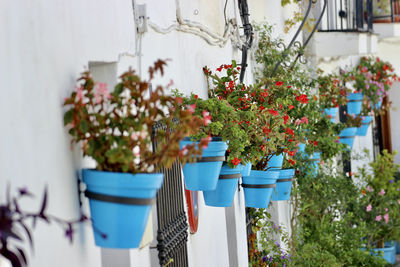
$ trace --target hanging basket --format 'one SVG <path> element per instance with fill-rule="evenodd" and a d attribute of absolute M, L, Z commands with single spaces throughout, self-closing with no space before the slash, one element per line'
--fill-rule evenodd
<path fill-rule="evenodd" d="M 242 187 L 244 188 L 245 202 L 246 207 L 261 208 L 268 208 L 274 188 L 276 188 L 276 181 L 279 177 L 279 172 L 275 171 L 260 171 L 252 170 L 249 177 L 242 177 Z"/>
<path fill-rule="evenodd" d="M 243 170 L 243 166 L 239 165 L 235 168 L 231 168 L 227 165 L 223 165 L 218 180 L 216 189 L 211 191 L 203 191 L 203 195 L 206 206 L 223 207 L 228 207 L 232 206 L 232 204 L 236 190 L 238 186 L 239 180 L 241 177 L 241 171 Z"/>
<path fill-rule="evenodd" d="M 228 147 L 227 143 L 222 141 L 214 141 L 214 140 L 209 143 L 207 148 L 203 150 L 202 156 L 194 163 L 188 163 L 184 165 L 183 170 L 185 185 L 187 189 L 192 191 L 211 190 L 215 190 L 217 186 L 218 178 L 221 170 L 222 164 L 225 159 L 225 154 Z M 181 148 L 186 145 L 193 144 L 193 142 L 189 140 L 185 140 L 180 142 L 180 146 Z"/>
<path fill-rule="evenodd" d="M 360 128 L 359 126 L 357 129 L 356 135 L 359 136 L 366 136 L 370 123 L 371 124 L 373 117 L 371 116 L 367 116 L 362 120 L 362 124 Z"/>
<path fill-rule="evenodd" d="M 267 169 L 281 169 L 283 164 L 284 159 L 284 155 L 283 153 L 278 155 L 273 155 L 268 162 Z"/>
<path fill-rule="evenodd" d="M 241 176 L 244 177 L 249 176 L 250 174 L 250 172 L 252 167 L 252 163 L 250 162 L 245 165 L 239 164 L 242 165 L 243 169 L 242 167 Z"/>
<path fill-rule="evenodd" d="M 342 130 L 339 136 L 339 139 L 340 143 L 343 143 L 348 145 L 351 150 L 352 148 L 354 143 L 354 139 L 356 135 L 357 131 L 357 127 L 349 127 L 351 128 L 346 128 Z"/>
<path fill-rule="evenodd" d="M 88 169 L 83 169 L 82 174 L 83 182 L 86 183 L 87 189 L 84 194 L 89 198 L 90 212 L 93 223 L 95 244 L 100 247 L 121 249 L 138 248 L 140 244 L 153 204 L 156 200 L 156 196 L 158 189 L 162 186 L 163 177 L 163 173 L 145 174 L 133 174 L 127 173 L 107 172 Z M 103 235 L 107 236 L 104 239 Z"/>
<path fill-rule="evenodd" d="M 359 93 L 350 93 L 348 97 L 347 109 L 347 113 L 356 115 L 360 114 L 362 106 L 363 96 L 363 94 Z"/>
<path fill-rule="evenodd" d="M 279 177 L 276 182 L 276 188 L 275 192 L 272 193 L 272 201 L 281 201 L 290 200 L 291 191 L 294 173 L 295 173 L 295 169 L 285 169 L 277 171 L 279 172 Z"/>
<path fill-rule="evenodd" d="M 338 107 L 334 107 L 332 108 L 328 108 L 324 109 L 324 113 L 328 116 L 330 116 L 330 118 L 331 122 L 335 122 L 335 119 L 338 112 Z"/>

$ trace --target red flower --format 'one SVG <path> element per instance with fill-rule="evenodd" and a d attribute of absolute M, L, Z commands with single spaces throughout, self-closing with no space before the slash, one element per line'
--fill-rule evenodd
<path fill-rule="evenodd" d="M 287 152 L 289 156 L 294 156 L 295 155 L 297 151 L 289 151 Z"/>
<path fill-rule="evenodd" d="M 272 130 L 268 129 L 268 127 L 263 127 L 263 132 L 268 136 L 271 131 Z"/>
<path fill-rule="evenodd" d="M 288 162 L 293 166 L 296 162 L 295 160 L 289 159 L 288 158 Z"/>
<path fill-rule="evenodd" d="M 288 128 L 286 129 L 286 133 L 290 134 L 290 135 L 294 136 L 294 131 L 292 129 Z"/>
<path fill-rule="evenodd" d="M 241 161 L 242 160 L 235 157 L 232 161 L 231 159 L 231 163 L 235 166 L 237 166 Z"/>
<path fill-rule="evenodd" d="M 287 122 L 290 117 L 286 114 L 283 119 L 284 119 L 284 124 L 288 123 Z"/>
<path fill-rule="evenodd" d="M 265 145 L 260 145 L 261 150 L 264 151 L 265 151 L 266 147 Z"/>
<path fill-rule="evenodd" d="M 294 106 L 293 105 L 289 105 L 289 110 L 295 109 L 294 108 Z"/>
<path fill-rule="evenodd" d="M 301 96 L 296 96 L 296 100 L 304 104 L 307 104 L 308 102 L 308 100 L 307 95 L 303 94 L 299 95 Z"/>
<path fill-rule="evenodd" d="M 221 72 L 222 70 L 222 66 L 221 66 L 215 70 L 219 71 L 217 72 Z"/>
<path fill-rule="evenodd" d="M 279 81 L 274 83 L 276 84 L 274 85 L 278 86 L 278 87 L 283 85 L 284 83 L 285 82 Z"/>
<path fill-rule="evenodd" d="M 195 99 L 198 99 L 198 95 L 194 95 Z"/>
<path fill-rule="evenodd" d="M 271 115 L 276 116 L 279 114 L 276 110 L 272 109 L 270 109 L 268 110 Z"/>

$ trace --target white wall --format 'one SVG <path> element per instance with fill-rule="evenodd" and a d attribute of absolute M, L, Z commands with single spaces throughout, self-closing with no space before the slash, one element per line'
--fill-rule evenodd
<path fill-rule="evenodd" d="M 39 197 L 46 185 L 49 190 L 49 212 L 63 218 L 69 219 L 79 217 L 79 210 L 76 180 L 76 172 L 84 164 L 78 152 L 70 150 L 70 139 L 63 126 L 63 112 L 62 101 L 73 89 L 79 74 L 89 62 L 114 63 L 118 74 L 132 66 L 145 76 L 148 66 L 156 60 L 170 58 L 164 79 L 157 80 L 166 83 L 173 78 L 176 87 L 185 93 L 195 92 L 201 97 L 207 96 L 202 67 L 206 65 L 212 69 L 233 59 L 240 60 L 241 53 L 228 42 L 224 47 L 210 46 L 202 39 L 191 34 L 176 31 L 166 34 L 156 33 L 151 29 L 143 35 L 141 42 L 136 38 L 132 4 L 131 0 L 110 1 L 106 0 L 36 0 L 0 1 L 0 86 L 2 93 L 0 100 L 0 198 L 4 200 L 5 185 L 9 182 L 13 188 L 26 186 Z M 199 231 L 189 237 L 188 250 L 190 266 L 229 266 L 233 261 L 239 266 L 247 266 L 247 251 L 243 191 L 237 193 L 234 207 L 227 209 L 206 207 L 200 195 L 200 212 Z M 117 255 L 94 246 L 91 227 L 87 225 L 77 226 L 72 246 L 63 238 L 64 232 L 54 225 L 39 224 L 34 232 L 35 253 L 29 253 L 30 267 L 62 266 L 87 267 L 108 266 L 115 262 L 109 260 Z M 202 23 L 218 34 L 222 34 L 224 29 L 223 8 L 225 1 L 205 0 L 187 1 L 181 0 L 181 12 L 183 18 Z M 276 25 L 276 34 L 283 34 L 283 21 L 292 15 L 292 7 L 282 9 L 278 0 L 254 0 L 249 2 L 251 20 L 262 21 L 266 18 L 269 22 Z M 138 4 L 147 3 L 147 15 L 152 22 L 163 28 L 176 22 L 175 0 L 137 0 Z M 120 265 L 130 262 L 130 266 L 155 266 L 154 253 L 148 247 L 122 252 L 117 258 Z M 235 1 L 228 1 L 227 18 L 234 18 L 241 24 Z M 37 208 L 39 203 L 25 201 L 23 206 L 32 209 Z M 238 255 L 234 259 L 227 249 L 236 249 Z M 252 80 L 249 66 L 246 77 L 247 82 Z M 83 208 L 88 214 L 88 203 L 84 199 Z M 229 236 L 232 231 L 236 233 L 235 239 Z M 235 219 L 234 226 L 227 219 Z M 112 80 L 108 73 L 106 80 Z M 284 37 L 290 40 L 290 34 Z M 236 240 L 236 244 L 227 243 Z"/>

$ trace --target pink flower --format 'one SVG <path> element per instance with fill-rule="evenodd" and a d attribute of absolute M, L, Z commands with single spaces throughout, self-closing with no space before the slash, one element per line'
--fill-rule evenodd
<path fill-rule="evenodd" d="M 371 192 L 372 190 L 370 186 L 367 186 L 366 189 L 368 192 Z"/>
<path fill-rule="evenodd" d="M 309 122 L 307 117 L 303 117 L 301 120 L 302 124 L 303 123 L 309 124 Z"/>
<path fill-rule="evenodd" d="M 383 196 L 385 194 L 385 190 L 383 188 L 379 193 L 380 196 Z"/>
<path fill-rule="evenodd" d="M 375 220 L 379 222 L 380 221 L 382 220 L 382 216 L 380 215 L 376 216 L 376 219 Z"/>
<path fill-rule="evenodd" d="M 138 140 L 139 136 L 140 136 L 139 132 L 133 132 L 130 137 L 131 137 L 131 139 L 135 141 Z"/>
<path fill-rule="evenodd" d="M 190 105 L 187 105 L 188 110 L 190 113 L 194 113 L 195 111 L 196 105 L 194 104 Z"/>
<path fill-rule="evenodd" d="M 210 114 L 209 116 L 209 112 L 204 110 L 203 110 L 202 114 L 204 119 L 204 125 L 209 125 L 207 124 L 211 123 L 211 120 L 212 118 Z"/>
<path fill-rule="evenodd" d="M 301 120 L 297 119 L 296 118 L 295 124 L 299 126 L 301 124 Z"/>
<path fill-rule="evenodd" d="M 385 222 L 388 223 L 389 221 L 389 214 L 385 214 L 384 217 Z"/>
<path fill-rule="evenodd" d="M 78 100 L 82 100 L 83 98 L 83 88 L 82 86 L 80 87 L 75 86 L 75 89 L 77 93 Z"/>
<path fill-rule="evenodd" d="M 400 205 L 400 200 L 398 200 L 398 204 Z"/>
<path fill-rule="evenodd" d="M 370 204 L 366 207 L 366 211 L 369 212 L 372 210 L 372 205 Z"/>
<path fill-rule="evenodd" d="M 389 211 L 388 210 L 388 208 L 385 208 L 385 212 Z"/>
<path fill-rule="evenodd" d="M 96 83 L 97 86 L 96 91 L 94 95 L 95 99 L 97 104 L 101 103 L 102 99 L 110 99 L 111 97 L 111 96 L 108 91 L 107 84 L 105 83 Z"/>
<path fill-rule="evenodd" d="M 209 137 L 203 138 L 203 140 L 207 141 L 207 145 L 202 146 L 202 149 L 206 149 L 208 147 L 208 143 L 212 140 L 211 136 L 207 136 Z"/>

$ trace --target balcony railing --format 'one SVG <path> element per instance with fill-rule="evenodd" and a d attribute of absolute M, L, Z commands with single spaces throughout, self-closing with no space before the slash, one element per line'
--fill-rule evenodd
<path fill-rule="evenodd" d="M 373 0 L 330 0 L 328 2 L 327 9 L 321 22 L 319 29 L 320 32 L 371 32 L 373 28 Z"/>
<path fill-rule="evenodd" d="M 374 23 L 387 23 L 400 22 L 400 0 L 381 0 L 379 1 L 375 0 L 373 5 L 373 15 Z"/>

